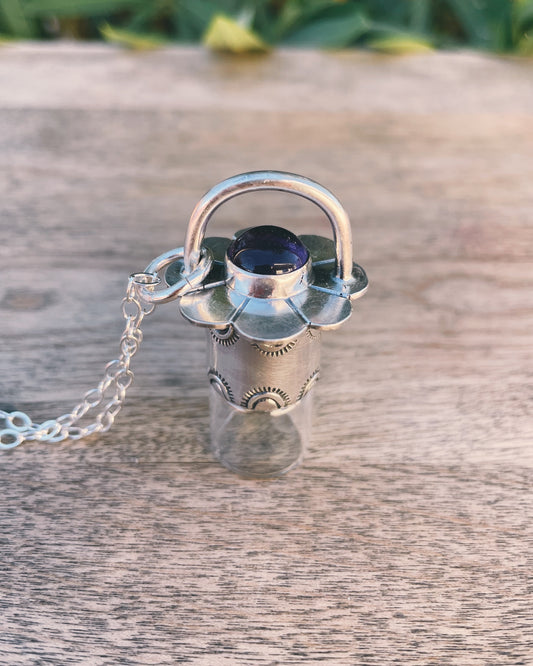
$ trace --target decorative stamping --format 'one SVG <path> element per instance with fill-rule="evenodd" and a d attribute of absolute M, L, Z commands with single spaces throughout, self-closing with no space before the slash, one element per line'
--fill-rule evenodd
<path fill-rule="evenodd" d="M 223 329 L 210 329 L 211 336 L 217 343 L 227 347 L 232 345 L 239 340 L 239 335 L 231 324 Z"/>
<path fill-rule="evenodd" d="M 284 344 L 282 343 L 262 343 L 254 342 L 251 346 L 255 349 L 259 351 L 262 355 L 270 357 L 278 357 L 283 355 L 287 353 L 293 349 L 296 345 L 296 341 L 294 340 Z"/>
<path fill-rule="evenodd" d="M 290 401 L 289 395 L 281 389 L 273 387 L 262 387 L 260 388 L 253 388 L 245 393 L 241 402 L 241 406 L 251 410 L 264 411 L 272 411 L 276 409 L 280 409 L 289 405 Z"/>
<path fill-rule="evenodd" d="M 210 382 L 216 389 L 226 400 L 230 402 L 234 402 L 234 397 L 233 393 L 229 384 L 222 376 L 219 372 L 211 368 L 208 373 L 208 377 Z"/>
<path fill-rule="evenodd" d="M 301 400 L 311 389 L 315 385 L 319 378 L 319 369 L 316 369 L 312 374 L 306 381 L 302 388 L 301 388 L 300 392 L 298 396 L 298 400 Z"/>
<path fill-rule="evenodd" d="M 306 334 L 309 339 L 314 342 L 319 342 L 321 337 L 321 333 L 320 330 L 309 328 L 306 330 Z"/>

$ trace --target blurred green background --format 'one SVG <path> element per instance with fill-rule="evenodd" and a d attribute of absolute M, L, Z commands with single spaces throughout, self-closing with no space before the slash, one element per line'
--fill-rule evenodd
<path fill-rule="evenodd" d="M 0 36 L 3 40 L 18 39 L 53 39 L 62 38 L 113 41 L 137 49 L 155 48 L 170 43 L 203 43 L 211 48 L 239 52 L 270 49 L 280 45 L 304 46 L 331 49 L 357 47 L 397 53 L 432 49 L 466 47 L 502 53 L 533 55 L 533 0 L 258 0 L 254 2 L 239 0 L 0 0 Z"/>

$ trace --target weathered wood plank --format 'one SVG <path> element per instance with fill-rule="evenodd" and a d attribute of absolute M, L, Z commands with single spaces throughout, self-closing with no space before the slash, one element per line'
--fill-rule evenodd
<path fill-rule="evenodd" d="M 493 57 L 473 52 L 459 52 L 419 54 L 415 57 L 390 57 L 362 51 L 321 52 L 309 50 L 279 49 L 274 53 L 243 58 L 213 54 L 197 47 L 133 53 L 98 44 L 84 45 L 82 52 L 76 42 L 58 44 L 29 43 L 3 48 L 0 60 L 0 90 L 4 91 L 2 106 L 6 108 L 72 108 L 154 110 L 166 109 L 193 110 L 205 109 L 279 112 L 284 111 L 356 111 L 367 114 L 382 111 L 404 114 L 433 113 L 529 113 L 533 110 L 532 63 L 529 59 Z"/>
<path fill-rule="evenodd" d="M 531 332 L 533 325 L 533 209 L 530 195 L 532 142 L 530 64 L 468 54 L 392 59 L 360 54 L 279 53 L 269 58 L 218 60 L 193 48 L 136 56 L 101 47 L 22 45 L 0 51 L 0 213 L 2 221 L 0 399 L 43 419 L 66 411 L 97 380 L 104 363 L 116 354 L 125 277 L 161 252 L 181 244 L 190 211 L 204 190 L 227 175 L 261 167 L 302 172 L 332 188 L 351 214 L 358 258 L 373 282 L 348 326 L 325 337 L 323 379 L 317 389 L 314 439 L 301 469 L 271 483 L 242 480 L 217 466 L 206 448 L 208 423 L 202 336 L 178 317 L 175 305 L 162 306 L 146 320 L 144 345 L 135 360 L 136 384 L 117 424 L 109 434 L 86 441 L 50 446 L 30 444 L 2 455 L 0 662 L 8 664 L 293 664 L 529 664 L 533 659 L 531 584 L 532 508 Z M 273 193 L 237 198 L 216 214 L 215 233 L 228 234 L 258 218 L 299 231 L 325 231 L 320 215 L 301 200 Z"/>

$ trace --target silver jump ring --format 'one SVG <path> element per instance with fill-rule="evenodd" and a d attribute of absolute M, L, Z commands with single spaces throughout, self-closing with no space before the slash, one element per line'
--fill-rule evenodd
<path fill-rule="evenodd" d="M 174 284 L 158 290 L 154 290 L 152 284 L 148 289 L 145 283 L 140 283 L 135 281 L 138 274 L 133 274 L 131 277 L 144 300 L 150 303 L 160 304 L 168 302 L 180 296 L 185 292 L 195 288 L 201 284 L 211 268 L 212 260 L 210 252 L 204 247 L 199 255 L 199 261 L 187 271 L 183 270 L 181 278 Z M 154 259 L 146 268 L 142 275 L 152 274 L 156 275 L 172 263 L 179 260 L 183 260 L 184 256 L 184 248 L 180 247 L 169 251 Z"/>

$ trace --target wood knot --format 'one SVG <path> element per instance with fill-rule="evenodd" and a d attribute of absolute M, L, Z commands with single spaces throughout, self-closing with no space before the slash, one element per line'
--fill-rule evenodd
<path fill-rule="evenodd" d="M 52 291 L 43 291 L 18 288 L 20 289 L 11 289 L 6 291 L 4 297 L 0 302 L 0 308 L 5 310 L 20 311 L 36 311 L 44 309 L 53 304 L 56 300 L 56 294 Z"/>

